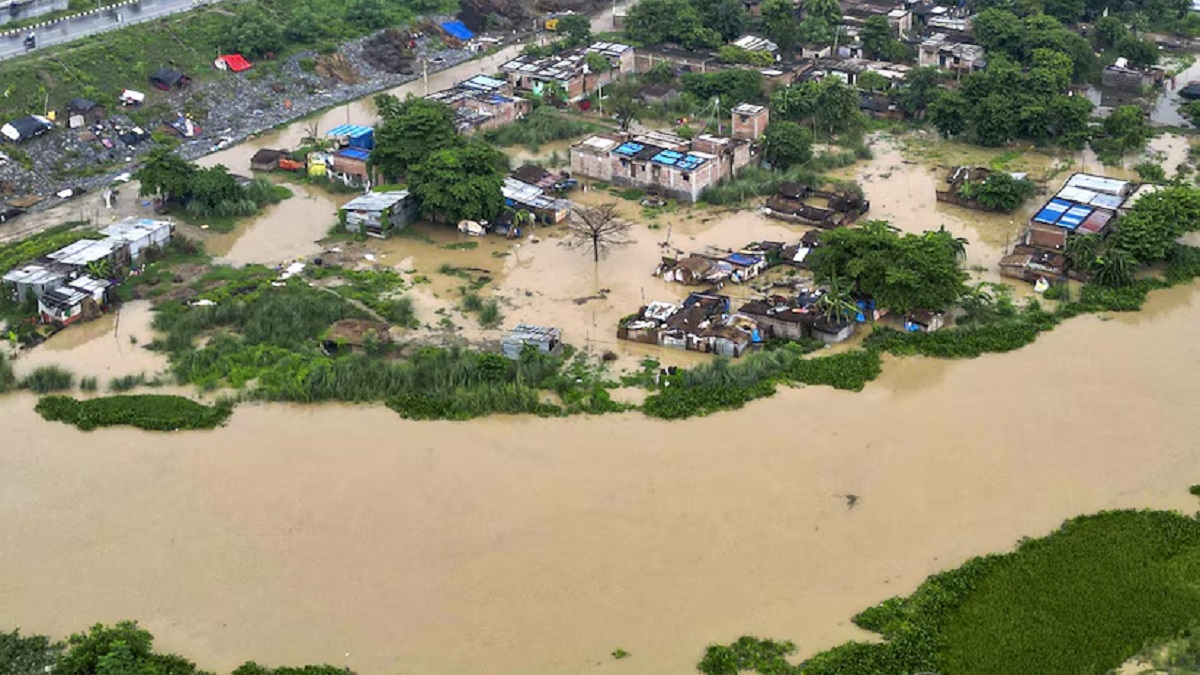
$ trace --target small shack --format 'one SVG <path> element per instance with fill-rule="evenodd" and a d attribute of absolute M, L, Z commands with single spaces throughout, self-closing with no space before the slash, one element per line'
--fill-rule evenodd
<path fill-rule="evenodd" d="M 326 137 L 336 142 L 339 147 L 345 147 L 356 148 L 367 151 L 372 150 L 374 145 L 374 131 L 371 127 L 349 124 L 344 124 L 335 127 L 326 133 Z"/>
<path fill-rule="evenodd" d="M 213 65 L 220 70 L 225 70 L 237 73 L 243 72 L 251 68 L 252 64 L 239 53 L 218 56 Z"/>
<path fill-rule="evenodd" d="M 289 153 L 284 150 L 277 150 L 264 148 L 257 151 L 252 157 L 250 161 L 250 168 L 254 171 L 271 171 L 277 169 L 281 160 L 288 157 Z"/>
<path fill-rule="evenodd" d="M 338 151 L 327 158 L 327 178 L 336 179 L 347 185 L 361 186 L 366 184 L 370 178 L 368 163 L 370 155 L 369 151 L 354 147 L 348 147 Z"/>
<path fill-rule="evenodd" d="M 86 321 L 99 317 L 106 302 L 106 292 L 110 285 L 109 281 L 94 279 L 84 274 L 66 284 L 46 291 L 38 300 L 38 310 L 43 322 L 67 325 L 80 321 Z"/>
<path fill-rule="evenodd" d="M 776 194 L 769 198 L 764 209 L 765 215 L 787 221 L 800 223 L 825 229 L 831 229 L 848 225 L 852 223 L 869 210 L 870 203 L 858 194 L 813 189 L 799 183 L 786 182 L 780 185 Z"/>
<path fill-rule="evenodd" d="M 936 312 L 928 310 L 915 310 L 906 314 L 904 318 L 904 327 L 907 332 L 933 332 L 941 329 L 944 325 L 944 314 L 940 312 Z"/>
<path fill-rule="evenodd" d="M 526 346 L 530 345 L 536 348 L 540 353 L 557 354 L 562 350 L 561 329 L 552 327 L 540 327 L 519 322 L 502 341 L 502 350 L 505 356 L 514 360 L 519 360 Z"/>
<path fill-rule="evenodd" d="M 85 98 L 75 98 L 68 102 L 67 110 L 71 128 L 94 124 L 104 119 L 105 115 L 105 109 L 93 100 Z M 79 118 L 80 123 L 76 125 L 76 118 Z"/>
<path fill-rule="evenodd" d="M 150 80 L 154 86 L 164 91 L 169 91 L 184 87 L 190 82 L 190 78 L 184 74 L 171 68 L 164 67 L 157 70 L 150 76 Z"/>
<path fill-rule="evenodd" d="M 41 135 L 54 127 L 53 123 L 46 117 L 39 115 L 30 115 L 13 120 L 0 128 L 0 135 L 13 142 L 24 142 Z"/>
<path fill-rule="evenodd" d="M 358 197 L 343 205 L 339 211 L 339 217 L 347 231 L 385 239 L 393 230 L 405 228 L 416 219 L 417 211 L 416 201 L 407 190 L 383 192 L 372 192 Z"/>

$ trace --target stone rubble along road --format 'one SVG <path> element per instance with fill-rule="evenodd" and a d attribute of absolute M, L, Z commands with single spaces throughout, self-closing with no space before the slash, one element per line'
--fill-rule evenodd
<path fill-rule="evenodd" d="M 316 51 L 299 52 L 278 63 L 277 70 L 264 77 L 252 70 L 239 74 L 225 73 L 162 97 L 175 110 L 207 110 L 194 118 L 201 130 L 197 137 L 183 140 L 177 154 L 191 161 L 308 114 L 354 100 L 421 78 L 421 59 L 428 59 L 428 72 L 432 74 L 470 60 L 477 55 L 465 49 L 434 46 L 427 37 L 419 40 L 415 51 L 414 72 L 405 74 L 388 72 L 373 65 L 363 52 L 363 44 L 373 36 L 366 36 L 344 44 L 339 51 L 358 74 L 358 83 L 347 84 L 301 70 L 300 61 L 317 58 Z M 0 163 L 0 186 L 8 185 L 13 191 L 5 199 L 38 193 L 49 197 L 29 210 L 44 210 L 64 203 L 54 195 L 65 189 L 88 192 L 106 187 L 119 175 L 136 171 L 137 157 L 156 145 L 148 140 L 130 147 L 113 138 L 115 148 L 106 151 L 98 141 L 80 141 L 79 130 L 60 128 L 18 146 L 14 156 L 27 152 L 32 161 L 32 171 L 15 160 Z M 117 109 L 109 119 L 130 127 L 133 123 Z M 111 161 L 120 164 L 101 172 L 95 168 Z M 245 167 L 229 167 L 235 173 L 249 170 Z M 258 69 L 270 67 L 269 61 L 257 65 Z"/>

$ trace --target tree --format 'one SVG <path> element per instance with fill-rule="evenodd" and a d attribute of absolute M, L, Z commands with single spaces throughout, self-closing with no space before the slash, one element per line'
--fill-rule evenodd
<path fill-rule="evenodd" d="M 591 27 L 591 23 L 588 17 L 582 14 L 569 14 L 558 19 L 557 30 L 567 36 L 567 40 L 573 45 L 578 46 L 589 45 L 592 39 Z"/>
<path fill-rule="evenodd" d="M 67 641 L 67 649 L 52 671 L 57 675 L 199 675 L 194 664 L 178 656 L 157 654 L 152 650 L 153 636 L 133 622 L 125 621 L 110 627 L 98 624 L 85 633 L 73 634 Z"/>
<path fill-rule="evenodd" d="M 618 218 L 615 203 L 607 203 L 596 207 L 579 207 L 574 210 L 568 223 L 568 232 L 563 244 L 571 248 L 579 248 L 592 253 L 595 262 L 606 256 L 614 249 L 632 243 L 630 236 L 631 224 Z"/>
<path fill-rule="evenodd" d="M 974 198 L 986 208 L 1005 211 L 1011 211 L 1016 209 L 1036 192 L 1036 185 L 1031 181 L 1025 178 L 1019 179 L 1004 171 L 993 171 L 986 179 L 976 186 L 973 192 Z"/>
<path fill-rule="evenodd" d="M 743 34 L 748 23 L 749 18 L 741 0 L 698 0 L 698 6 L 702 22 L 705 27 L 713 31 L 725 42 L 731 41 Z"/>
<path fill-rule="evenodd" d="M 805 45 L 823 46 L 831 44 L 834 40 L 834 26 L 820 17 L 807 16 L 800 23 L 798 29 L 798 36 L 800 44 Z"/>
<path fill-rule="evenodd" d="M 639 117 L 641 110 L 641 106 L 630 96 L 622 94 L 613 97 L 610 103 L 610 110 L 619 123 L 621 131 L 628 131 L 630 124 Z"/>
<path fill-rule="evenodd" d="M 411 96 L 401 101 L 388 94 L 381 94 L 375 99 L 382 121 L 375 134 L 375 146 L 370 155 L 370 162 L 391 180 L 405 175 L 410 168 L 418 164 L 435 151 L 459 145 L 461 139 L 456 135 L 453 110 L 441 103 Z"/>
<path fill-rule="evenodd" d="M 860 90 L 871 92 L 880 92 L 889 89 L 891 85 L 891 81 L 887 78 L 874 71 L 865 71 L 858 76 L 857 85 Z"/>
<path fill-rule="evenodd" d="M 906 74 L 903 87 L 900 94 L 900 104 L 906 115 L 917 116 L 924 112 L 941 90 L 940 85 L 944 75 L 935 66 L 913 68 Z"/>
<path fill-rule="evenodd" d="M 218 165 L 197 171 L 192 180 L 191 195 L 192 199 L 212 209 L 225 202 L 237 201 L 243 198 L 242 190 L 225 165 Z"/>
<path fill-rule="evenodd" d="M 838 0 L 805 0 L 803 4 L 803 9 L 805 17 L 814 17 L 822 20 L 829 26 L 833 27 L 841 23 L 842 17 L 842 13 Z"/>
<path fill-rule="evenodd" d="M 1149 161 L 1144 161 L 1132 166 L 1133 170 L 1137 173 L 1140 180 L 1144 183 L 1163 184 L 1167 182 L 1167 179 L 1165 171 L 1161 164 Z"/>
<path fill-rule="evenodd" d="M 513 224 L 515 228 L 526 229 L 535 223 L 535 217 L 533 213 L 525 209 L 519 209 L 513 215 Z"/>
<path fill-rule="evenodd" d="M 441 216 L 451 223 L 463 220 L 487 220 L 495 217 L 505 205 L 501 190 L 507 169 L 507 157 L 481 140 L 471 140 L 465 144 L 453 146 L 434 151 L 419 164 L 412 166 L 407 175 L 410 190 L 420 200 L 422 212 L 428 217 Z"/>
<path fill-rule="evenodd" d="M 764 0 L 760 8 L 762 29 L 766 36 L 778 45 L 782 53 L 788 54 L 794 51 L 800 40 L 800 24 L 797 18 L 795 10 L 790 0 Z"/>
<path fill-rule="evenodd" d="M 989 96 L 975 106 L 971 120 L 979 144 L 989 147 L 998 147 L 1009 143 L 1016 137 L 1017 121 L 1019 117 L 1019 105 L 1016 105 L 1012 96 L 994 94 Z"/>
<path fill-rule="evenodd" d="M 698 27 L 702 27 L 698 14 L 693 6 L 686 0 L 643 0 L 629 7 L 626 18 L 625 27 L 626 32 L 633 40 L 648 44 L 657 44 L 670 41 L 682 42 L 682 36 Z"/>
<path fill-rule="evenodd" d="M 1156 65 L 1159 59 L 1159 48 L 1153 41 L 1128 34 L 1120 39 L 1114 47 L 1118 54 L 1126 58 L 1132 66 L 1145 68 Z"/>
<path fill-rule="evenodd" d="M 970 104 L 960 91 L 944 90 L 927 106 L 927 119 L 944 137 L 951 138 L 962 134 L 967 129 L 970 111 Z"/>
<path fill-rule="evenodd" d="M 1104 121 L 1103 126 L 1104 130 L 1114 144 L 1119 155 L 1123 155 L 1128 151 L 1143 148 L 1150 136 L 1150 131 L 1145 114 L 1139 107 L 1131 105 L 1117 107 Z"/>
<path fill-rule="evenodd" d="M 821 243 L 810 255 L 814 272 L 820 279 L 843 278 L 853 284 L 854 292 L 872 297 L 879 306 L 899 312 L 906 312 L 916 309 L 941 310 L 956 302 L 964 294 L 966 274 L 959 268 L 959 253 L 964 243 L 943 230 L 901 236 L 884 221 L 870 221 L 859 227 L 841 228 L 822 234 Z"/>
<path fill-rule="evenodd" d="M 1026 31 L 1024 26 L 1019 18 L 1011 12 L 993 8 L 985 10 L 972 18 L 972 31 L 978 44 L 984 47 L 989 53 L 996 52 L 1011 54 L 1020 52 L 1022 40 Z"/>
<path fill-rule="evenodd" d="M 47 637 L 40 635 L 20 636 L 19 630 L 15 629 L 9 633 L 0 632 L 0 672 L 4 675 L 29 675 L 52 672 L 59 655 L 64 647 L 61 643 L 52 643 Z M 10 331 L 10 340 L 15 339 L 15 334 Z"/>
<path fill-rule="evenodd" d="M 1114 15 L 1100 17 L 1094 24 L 1092 32 L 1097 48 L 1102 49 L 1115 46 L 1124 37 L 1129 33 L 1121 19 Z"/>
<path fill-rule="evenodd" d="M 196 167 L 180 157 L 164 146 L 157 146 L 148 152 L 143 159 L 142 166 L 134 176 L 140 183 L 139 191 L 142 196 L 158 195 L 164 203 L 176 199 L 186 199 L 190 193 L 191 180 L 196 171 Z"/>
<path fill-rule="evenodd" d="M 821 295 L 816 302 L 816 309 L 819 314 L 828 321 L 836 325 L 849 323 L 857 314 L 859 309 L 852 296 L 850 283 L 836 276 L 831 276 L 826 278 L 818 279 L 818 283 L 825 287 Z"/>
<path fill-rule="evenodd" d="M 562 107 L 567 101 L 567 92 L 563 85 L 557 81 L 551 80 L 543 84 L 540 91 L 540 96 L 542 101 L 549 104 L 554 107 Z"/>
<path fill-rule="evenodd" d="M 295 42 L 310 42 L 325 34 L 325 25 L 311 7 L 306 6 L 300 6 L 293 10 L 284 28 L 284 35 L 287 40 Z"/>
<path fill-rule="evenodd" d="M 1178 238 L 1189 232 L 1200 230 L 1200 189 L 1192 187 L 1173 186 L 1142 196 L 1124 217 L 1118 221 L 1116 232 L 1110 237 L 1114 246 L 1129 252 L 1138 263 L 1149 264 L 1165 259 L 1174 248 Z"/>
<path fill-rule="evenodd" d="M 892 28 L 887 16 L 876 15 L 867 19 L 862 26 L 859 36 L 865 53 L 868 58 L 881 58 L 887 49 L 890 42 L 894 40 Z"/>
<path fill-rule="evenodd" d="M 811 131 L 793 122 L 779 120 L 770 122 L 763 135 L 764 155 L 773 168 L 786 169 L 794 165 L 807 163 L 812 157 L 812 145 L 813 137 Z"/>
<path fill-rule="evenodd" d="M 706 73 L 687 73 L 681 79 L 684 90 L 703 101 L 708 101 L 719 96 L 724 110 L 743 102 L 762 100 L 762 75 L 756 70 L 732 69 Z"/>
<path fill-rule="evenodd" d="M 612 64 L 602 55 L 595 52 L 588 52 L 585 56 L 584 61 L 589 73 L 602 73 L 612 69 Z"/>
<path fill-rule="evenodd" d="M 231 36 L 236 49 L 244 54 L 256 57 L 274 53 L 280 51 L 285 45 L 284 33 L 278 22 L 268 19 L 262 11 L 255 8 L 251 8 L 243 11 L 234 22 L 231 31 Z"/>
<path fill-rule="evenodd" d="M 837 78 L 828 78 L 820 82 L 816 103 L 815 123 L 822 127 L 831 135 L 860 127 L 864 122 L 864 116 L 860 109 L 860 98 L 858 92 Z"/>
<path fill-rule="evenodd" d="M 386 27 L 390 21 L 387 14 L 387 9 L 382 0 L 353 0 L 347 7 L 345 16 L 348 23 L 371 30 L 376 30 Z"/>

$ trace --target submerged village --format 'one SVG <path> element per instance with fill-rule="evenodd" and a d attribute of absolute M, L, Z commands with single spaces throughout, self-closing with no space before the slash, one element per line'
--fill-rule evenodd
<path fill-rule="evenodd" d="M 1037 425 L 1000 410 L 1031 392 L 961 390 L 944 406 L 966 420 L 952 429 L 928 407 L 915 414 L 893 391 L 888 371 L 948 379 L 949 363 L 1015 357 L 1087 322 L 1091 336 L 1157 318 L 1156 299 L 1187 290 L 1200 272 L 1200 9 L 1183 0 L 1079 3 L 907 0 L 642 0 L 634 3 L 360 0 L 328 7 L 302 0 L 220 0 L 177 7 L 154 0 L 88 6 L 39 0 L 12 4 L 0 27 L 0 388 L 14 431 L 55 439 L 55 454 L 77 444 L 176 447 L 263 423 L 287 438 L 319 421 L 372 455 L 388 444 L 347 420 L 382 410 L 435 465 L 443 448 L 494 445 L 477 469 L 506 476 L 519 448 L 491 438 L 502 418 L 540 449 L 535 425 L 576 425 L 596 439 L 556 442 L 556 450 L 620 442 L 648 453 L 622 462 L 674 461 L 649 488 L 612 467 L 597 472 L 628 509 L 687 462 L 646 440 L 700 428 L 707 440 L 741 425 L 808 419 L 803 434 L 746 450 L 766 463 L 692 478 L 717 493 L 717 476 L 881 447 L 928 443 L 919 466 L 948 465 L 949 439 L 996 462 Z M 171 606 L 133 602 L 166 645 L 160 652 L 120 601 L 108 601 L 87 632 L 28 603 L 35 630 L 0 633 L 0 658 L 21 659 L 14 673 L 203 672 L 192 661 L 244 675 L 301 672 L 250 661 L 318 661 L 305 672 L 567 672 L 565 664 L 642 673 L 1175 673 L 1199 653 L 1200 600 L 1192 571 L 1200 524 L 1177 511 L 1127 511 L 1097 485 L 1092 499 L 1046 498 L 1054 514 L 1023 522 L 1009 507 L 986 513 L 997 538 L 1014 521 L 1043 533 L 1081 508 L 1106 509 L 1000 555 L 960 542 L 890 578 L 882 569 L 918 552 L 883 519 L 870 534 L 829 524 L 829 506 L 805 505 L 755 538 L 792 538 L 814 579 L 795 587 L 804 610 L 780 607 L 776 588 L 748 590 L 725 574 L 759 565 L 733 559 L 739 536 L 723 533 L 723 553 L 685 546 L 689 567 L 737 599 L 739 630 L 706 618 L 668 641 L 589 595 L 590 617 L 569 629 L 527 612 L 540 596 L 553 607 L 584 579 L 529 589 L 586 550 L 612 593 L 624 593 L 622 549 L 587 541 L 530 562 L 524 550 L 471 578 L 454 544 L 442 551 L 449 563 L 428 562 L 396 543 L 360 548 L 343 523 L 305 545 L 358 551 L 381 586 L 398 593 L 394 561 L 416 580 L 403 591 L 432 610 L 397 614 L 359 587 L 348 591 L 379 624 L 337 637 L 371 655 L 326 646 L 311 633 L 298 645 L 241 624 L 242 637 L 181 633 Z M 1138 471 L 1094 454 L 993 468 L 1017 492 L 1025 505 L 1054 490 L 1040 475 L 1095 461 L 1106 490 Z M 293 588 L 321 586 L 326 572 L 277 562 L 307 555 L 273 539 L 305 524 L 239 523 L 271 567 Z M 1190 460 L 1171 431 L 1140 426 L 1175 409 L 1181 386 L 1137 398 L 1141 449 L 1113 454 L 1138 462 L 1161 443 L 1181 475 Z M 479 551 L 547 527 L 490 503 L 498 518 L 521 522 L 501 535 L 460 522 L 507 484 L 502 480 L 440 514 Z M 934 522 L 965 496 L 905 469 L 906 508 Z M 377 456 L 424 504 L 388 492 L 385 511 L 421 513 L 449 483 L 407 484 L 423 471 Z M 892 463 L 875 449 L 869 462 L 811 467 L 811 492 Z M 1116 359 L 1062 386 L 1095 397 L 1097 381 L 1129 374 Z M 295 610 L 327 627 L 356 624 L 340 601 Z M 558 646 L 497 647 L 515 632 L 570 631 Z M 431 625 L 462 626 L 492 647 L 446 656 L 452 633 Z M 737 520 L 755 520 L 768 505 L 738 477 Z M 873 497 L 837 486 L 833 502 L 857 517 Z M 229 519 L 240 491 L 210 499 L 203 518 Z M 667 508 L 681 520 L 654 528 L 715 530 L 686 521 L 694 493 Z M 1079 365 L 1056 341 L 1045 378 Z M 1193 355 L 1173 337 L 1161 348 L 1187 372 Z M 274 460 L 249 451 L 238 486 Z M 16 579 L 53 576 L 15 553 Z M 387 652 L 380 626 L 403 637 L 407 660 Z M 853 568 L 873 580 L 852 593 L 837 570 Z M 645 633 L 595 651 L 627 622 Z M 862 423 L 881 407 L 895 404 L 892 422 Z M 1121 494 L 1166 494 L 1157 483 L 1118 490 Z M 1084 412 L 1061 423 L 1083 436 Z M 396 517 L 406 535 L 428 526 Z M 1010 428 L 979 432 L 993 415 Z M 937 537 L 958 541 L 952 522 Z"/>

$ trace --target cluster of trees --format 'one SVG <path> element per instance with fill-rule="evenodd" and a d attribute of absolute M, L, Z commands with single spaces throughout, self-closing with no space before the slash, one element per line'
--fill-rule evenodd
<path fill-rule="evenodd" d="M 726 110 L 743 102 L 757 102 L 763 99 L 763 87 L 762 76 L 757 70 L 731 69 L 705 73 L 686 73 L 680 79 L 684 92 L 692 95 L 701 101 L 710 101 L 719 97 L 722 107 Z"/>
<path fill-rule="evenodd" d="M 224 165 L 202 168 L 181 158 L 166 146 L 158 146 L 147 153 L 135 177 L 140 181 L 140 193 L 144 196 L 156 195 L 165 203 L 184 204 L 189 215 L 196 217 L 241 217 L 251 215 L 267 204 L 278 202 L 285 196 L 280 189 L 264 179 L 257 179 L 245 185 L 240 184 Z"/>
<path fill-rule="evenodd" d="M 1040 141 L 1053 141 L 1069 147 L 1081 148 L 1088 138 L 1090 117 L 1093 107 L 1086 98 L 1066 94 L 1074 69 L 1072 59 L 1066 53 L 1047 48 L 1035 48 L 1028 56 L 1028 69 L 1000 55 L 990 56 L 986 70 L 966 76 L 958 90 L 938 92 L 926 107 L 929 121 L 946 137 L 969 136 L 983 146 L 1002 146 L 1018 138 Z"/>
<path fill-rule="evenodd" d="M 973 0 L 971 4 L 974 11 L 981 12 L 993 9 L 1001 10 L 1023 16 L 1047 15 L 1067 23 L 1094 22 L 1097 26 L 1108 16 L 1143 30 L 1153 27 L 1159 29 L 1177 29 L 1197 26 L 1196 22 L 1187 20 L 1190 7 L 1188 0 Z"/>
<path fill-rule="evenodd" d="M 912 48 L 898 39 L 887 17 L 877 15 L 869 18 L 865 21 L 859 35 L 865 55 L 869 58 L 895 62 L 903 62 L 913 60 L 914 56 Z"/>
<path fill-rule="evenodd" d="M 455 130 L 453 110 L 443 104 L 412 96 L 402 100 L 387 94 L 376 96 L 376 102 L 382 122 L 377 129 L 370 161 L 389 181 L 404 179 L 409 189 L 420 202 L 423 214 L 444 217 L 452 222 L 464 219 L 481 220 L 494 218 L 504 206 L 501 188 L 509 164 L 506 156 L 482 140 L 459 136 Z"/>
<path fill-rule="evenodd" d="M 873 298 L 877 306 L 900 312 L 922 309 L 942 310 L 956 303 L 966 291 L 965 283 L 967 276 L 958 265 L 965 252 L 965 240 L 954 237 L 944 229 L 917 234 L 900 234 L 885 221 L 868 221 L 859 227 L 841 228 L 823 233 L 820 245 L 810 255 L 815 276 L 828 286 L 849 289 L 857 296 Z"/>
<path fill-rule="evenodd" d="M 811 125 L 815 132 L 831 135 L 853 131 L 861 128 L 865 123 L 865 117 L 860 108 L 860 96 L 857 90 L 836 78 L 831 77 L 820 81 L 806 81 L 775 91 L 771 98 L 772 117 Z"/>
<path fill-rule="evenodd" d="M 834 41 L 835 33 L 842 20 L 841 8 L 836 0 L 808 0 L 803 3 L 803 19 L 798 18 L 792 0 L 764 0 L 761 6 L 761 28 L 766 37 L 777 43 L 783 51 L 791 51 L 804 44 L 830 44 Z"/>
<path fill-rule="evenodd" d="M 1016 179 L 1009 173 L 1002 171 L 994 171 L 979 183 L 964 182 L 960 191 L 962 197 L 974 200 L 987 209 L 1003 211 L 1013 211 L 1036 193 L 1036 185 L 1027 178 Z"/>
<path fill-rule="evenodd" d="M 66 675 L 206 675 L 195 664 L 178 655 L 157 653 L 153 648 L 154 636 L 134 623 L 127 621 L 111 626 L 98 624 L 86 632 L 74 634 L 64 643 L 51 641 L 42 635 L 21 636 L 16 629 L 10 633 L 0 632 L 0 672 L 15 675 L 49 672 Z M 233 675 L 354 675 L 348 669 L 325 665 L 313 665 L 296 668 L 271 668 L 248 662 L 233 671 Z"/>
<path fill-rule="evenodd" d="M 807 163 L 812 157 L 813 134 L 809 129 L 794 122 L 780 120 L 771 122 L 765 131 L 762 142 L 764 158 L 775 169 L 785 170 L 795 165 Z"/>
<path fill-rule="evenodd" d="M 1155 264 L 1171 258 L 1179 249 L 1178 239 L 1187 233 L 1200 230 L 1200 189 L 1188 186 L 1175 185 L 1144 196 L 1118 223 L 1116 231 L 1106 239 L 1096 235 L 1073 236 L 1067 243 L 1066 253 L 1074 268 L 1086 274 L 1093 283 L 1110 288 L 1129 286 L 1135 283 L 1134 274 L 1139 266 Z"/>
<path fill-rule="evenodd" d="M 732 40 L 744 33 L 749 23 L 749 16 L 740 0 L 644 0 L 629 8 L 624 29 L 631 38 L 644 44 L 677 43 L 692 49 L 712 49 Z"/>

